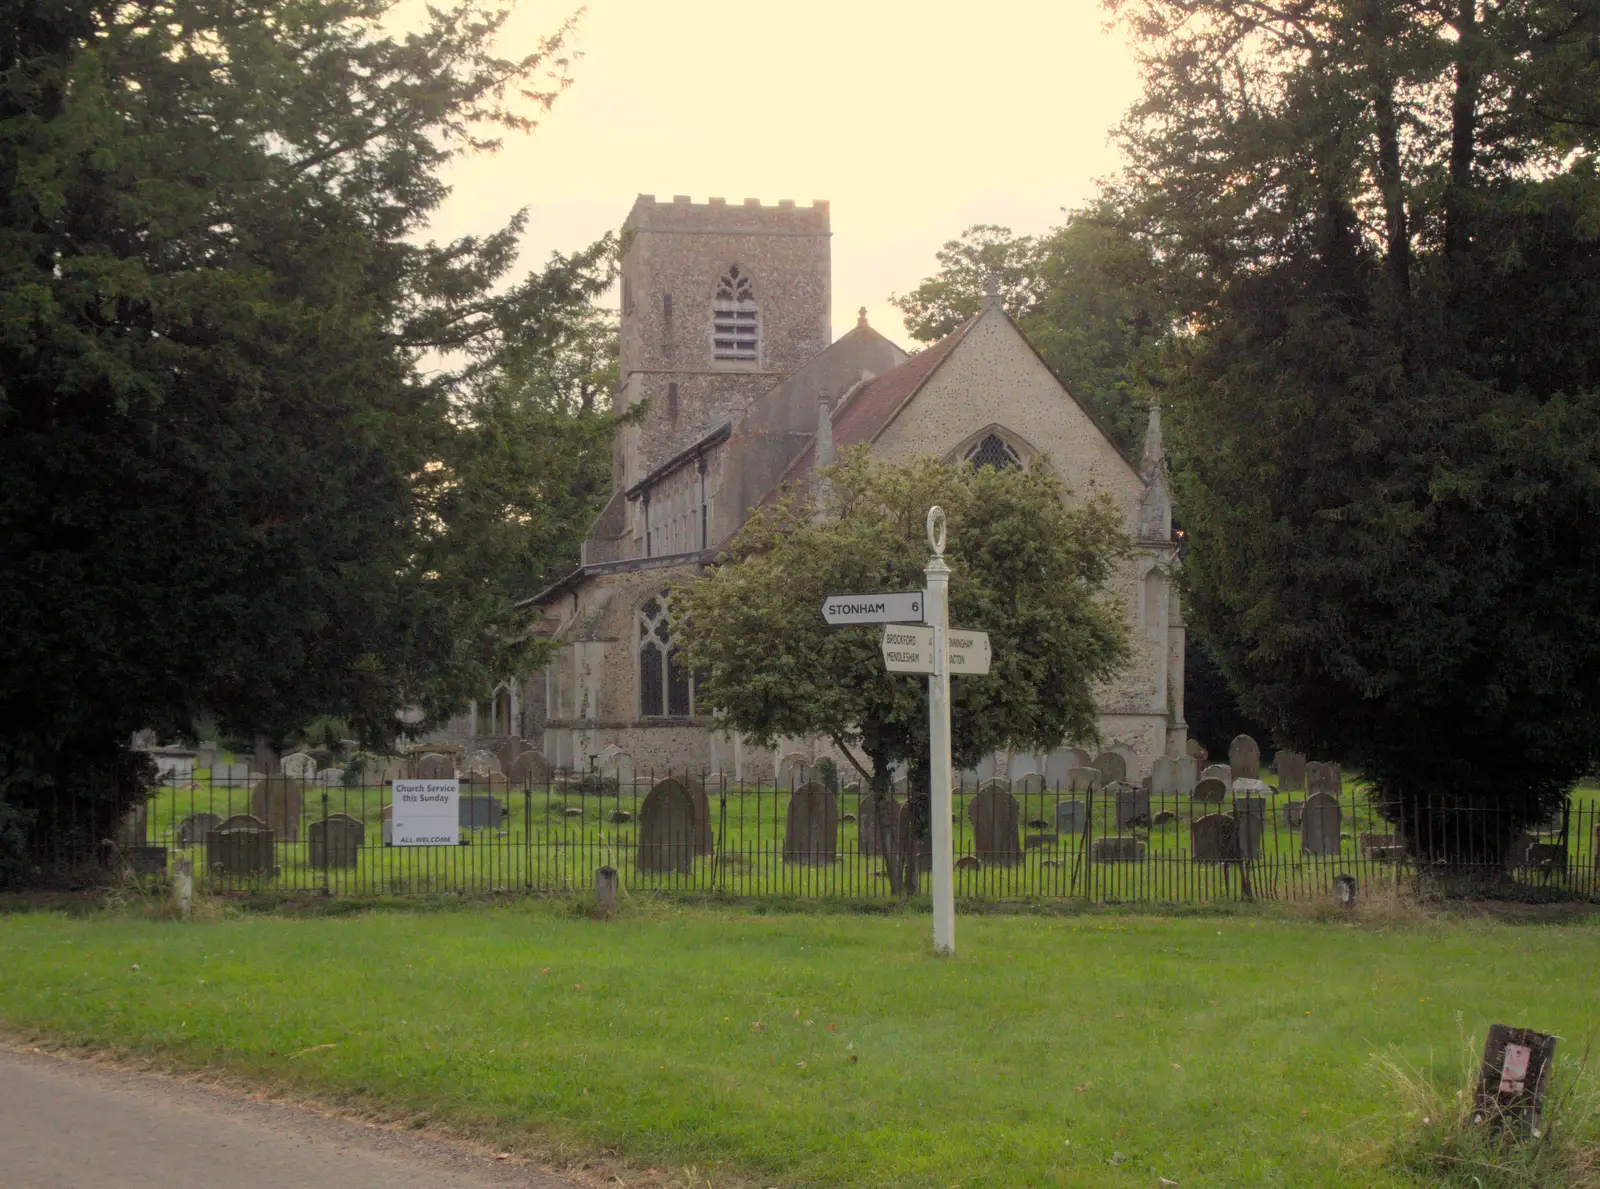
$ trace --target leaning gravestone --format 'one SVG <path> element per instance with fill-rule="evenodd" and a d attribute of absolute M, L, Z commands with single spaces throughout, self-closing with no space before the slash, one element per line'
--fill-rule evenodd
<path fill-rule="evenodd" d="M 1197 768 L 1203 768 L 1206 764 L 1209 754 L 1206 748 L 1197 740 L 1191 738 L 1186 741 L 1186 754 L 1195 759 Z"/>
<path fill-rule="evenodd" d="M 313 779 L 318 771 L 317 758 L 302 751 L 283 756 L 280 766 L 281 775 L 304 780 Z"/>
<path fill-rule="evenodd" d="M 1280 748 L 1275 757 L 1279 779 L 1277 788 L 1282 792 L 1306 791 L 1307 762 L 1304 754 Z"/>
<path fill-rule="evenodd" d="M 1150 792 L 1141 788 L 1137 789 L 1125 782 L 1112 782 L 1106 786 L 1105 792 L 1114 797 L 1117 828 L 1120 830 L 1149 825 L 1151 817 Z"/>
<path fill-rule="evenodd" d="M 637 867 L 641 873 L 691 872 L 695 850 L 695 817 L 693 800 L 685 786 L 677 780 L 667 779 L 656 784 L 646 795 L 640 808 L 637 851 Z"/>
<path fill-rule="evenodd" d="M 236 815 L 221 822 L 218 827 L 205 835 L 206 863 L 209 869 L 223 876 L 242 877 L 271 873 L 275 866 L 275 830 L 265 822 L 251 815 Z"/>
<path fill-rule="evenodd" d="M 1238 860 L 1239 853 L 1235 840 L 1235 820 L 1230 814 L 1212 813 L 1196 819 L 1191 825 L 1191 855 L 1194 861 L 1210 863 L 1231 862 Z"/>
<path fill-rule="evenodd" d="M 1325 793 L 1315 792 L 1307 797 L 1300 811 L 1301 853 L 1316 856 L 1336 855 L 1340 854 L 1342 814 L 1337 798 Z"/>
<path fill-rule="evenodd" d="M 1236 797 L 1272 797 L 1276 791 L 1270 784 L 1258 779 L 1243 778 L 1235 780 L 1230 791 Z"/>
<path fill-rule="evenodd" d="M 176 835 L 179 846 L 192 846 L 201 844 L 207 832 L 218 827 L 223 819 L 217 814 L 206 812 L 189 814 L 178 824 Z"/>
<path fill-rule="evenodd" d="M 551 775 L 550 767 L 541 754 L 536 751 L 527 751 L 518 755 L 512 764 L 509 775 L 511 782 L 520 787 L 541 787 L 549 784 Z"/>
<path fill-rule="evenodd" d="M 1101 753 L 1096 759 L 1092 766 L 1101 773 L 1102 780 L 1108 784 L 1114 781 L 1126 782 L 1129 778 L 1125 759 L 1118 753 L 1106 751 Z"/>
<path fill-rule="evenodd" d="M 354 867 L 358 864 L 360 849 L 364 844 L 364 824 L 354 816 L 336 812 L 323 819 L 312 821 L 307 828 L 309 859 L 311 867 Z"/>
<path fill-rule="evenodd" d="M 1213 764 L 1205 767 L 1200 773 L 1200 780 L 1215 779 L 1222 781 L 1226 787 L 1231 788 L 1233 781 L 1234 775 L 1229 765 L 1223 764 Z"/>
<path fill-rule="evenodd" d="M 1337 798 L 1342 792 L 1342 775 L 1338 764 L 1312 761 L 1306 765 L 1306 786 L 1309 793 L 1323 793 Z"/>
<path fill-rule="evenodd" d="M 975 840 L 974 851 L 981 862 L 1013 865 L 1022 858 L 1019 830 L 1019 801 L 1005 789 L 987 787 L 969 801 L 968 815 L 973 827 Z"/>
<path fill-rule="evenodd" d="M 1216 777 L 1206 777 L 1197 782 L 1191 795 L 1192 800 L 1205 803 L 1219 804 L 1227 798 L 1228 792 L 1227 784 L 1222 780 Z"/>
<path fill-rule="evenodd" d="M 450 758 L 440 753 L 426 753 L 416 760 L 417 779 L 449 779 L 455 776 L 454 765 Z"/>
<path fill-rule="evenodd" d="M 1175 761 L 1169 757 L 1159 756 L 1154 759 L 1150 776 L 1150 794 L 1157 798 L 1175 796 L 1178 792 L 1178 779 Z"/>
<path fill-rule="evenodd" d="M 1183 796 L 1191 795 L 1199 779 L 1199 768 L 1194 756 L 1186 755 L 1173 761 L 1178 795 Z"/>
<path fill-rule="evenodd" d="M 1240 778 L 1259 779 L 1261 770 L 1260 751 L 1256 741 L 1248 735 L 1240 734 L 1231 741 L 1228 754 L 1228 765 L 1235 780 Z"/>
<path fill-rule="evenodd" d="M 783 850 L 783 862 L 819 866 L 833 863 L 837 857 L 838 813 L 836 797 L 820 782 L 811 781 L 796 789 L 789 799 Z"/>
<path fill-rule="evenodd" d="M 1079 766 L 1070 770 L 1067 786 L 1067 791 L 1073 793 L 1091 793 L 1099 791 L 1102 786 L 1102 775 L 1096 768 Z"/>
<path fill-rule="evenodd" d="M 264 777 L 253 789 L 251 795 L 251 815 L 270 826 L 280 841 L 295 842 L 300 841 L 300 825 L 305 786 L 305 781 L 285 775 Z"/>
<path fill-rule="evenodd" d="M 1235 837 L 1239 858 L 1249 862 L 1260 858 L 1263 838 L 1266 826 L 1267 798 L 1257 795 L 1239 795 L 1237 781 L 1232 806 L 1235 827 Z"/>
<path fill-rule="evenodd" d="M 1083 830 L 1086 817 L 1086 810 L 1084 802 L 1077 800 L 1062 800 L 1056 804 L 1056 827 L 1058 832 L 1074 835 L 1080 834 Z"/>

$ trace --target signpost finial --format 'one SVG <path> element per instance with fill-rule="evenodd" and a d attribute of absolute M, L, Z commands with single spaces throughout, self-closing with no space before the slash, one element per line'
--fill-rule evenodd
<path fill-rule="evenodd" d="M 931 548 L 936 556 L 943 556 L 946 544 L 946 521 L 944 511 L 936 505 L 929 509 L 926 522 L 927 537 Z"/>

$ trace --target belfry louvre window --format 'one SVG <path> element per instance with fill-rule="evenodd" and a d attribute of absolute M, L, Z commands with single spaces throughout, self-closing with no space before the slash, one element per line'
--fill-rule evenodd
<path fill-rule="evenodd" d="M 680 666 L 676 648 L 671 642 L 668 620 L 669 610 L 667 597 L 663 594 L 648 599 L 640 606 L 637 618 L 640 717 L 688 717 L 692 715 L 692 685 L 688 675 Z"/>
<path fill-rule="evenodd" d="M 735 264 L 719 279 L 714 299 L 713 318 L 713 355 L 716 360 L 755 361 L 759 356 L 759 318 L 751 280 L 748 274 Z"/>
<path fill-rule="evenodd" d="M 988 466 L 1000 470 L 1011 468 L 1020 468 L 1022 464 L 1017 451 L 999 435 L 990 433 L 967 451 L 964 460 L 977 468 Z"/>

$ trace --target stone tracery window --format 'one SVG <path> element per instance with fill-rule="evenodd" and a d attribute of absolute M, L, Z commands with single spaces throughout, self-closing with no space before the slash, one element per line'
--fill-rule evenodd
<path fill-rule="evenodd" d="M 991 432 L 967 450 L 963 460 L 978 468 L 989 466 L 999 470 L 1022 467 L 1022 460 L 1016 449 L 997 433 Z"/>
<path fill-rule="evenodd" d="M 718 281 L 713 302 L 713 356 L 715 360 L 754 361 L 759 358 L 759 318 L 751 276 L 735 263 Z"/>
<path fill-rule="evenodd" d="M 637 615 L 639 690 L 639 711 L 641 717 L 689 717 L 693 713 L 692 684 L 688 675 L 679 664 L 678 651 L 671 641 L 669 623 L 669 604 L 666 592 L 646 600 L 639 608 Z"/>

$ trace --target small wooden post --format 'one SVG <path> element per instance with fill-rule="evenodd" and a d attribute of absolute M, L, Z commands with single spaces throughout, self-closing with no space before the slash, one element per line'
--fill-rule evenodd
<path fill-rule="evenodd" d="M 608 917 L 614 914 L 616 907 L 619 883 L 618 872 L 612 866 L 602 866 L 595 871 L 595 890 L 597 907 L 603 915 Z"/>

